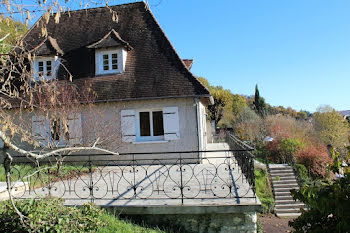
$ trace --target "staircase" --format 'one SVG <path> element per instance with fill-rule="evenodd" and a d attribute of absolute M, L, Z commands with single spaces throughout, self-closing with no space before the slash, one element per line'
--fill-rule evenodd
<path fill-rule="evenodd" d="M 269 164 L 270 172 L 275 199 L 275 212 L 278 217 L 296 217 L 300 215 L 300 209 L 301 207 L 305 208 L 305 206 L 302 202 L 294 201 L 290 192 L 291 189 L 299 189 L 294 172 L 293 171 L 292 167 L 286 164 Z"/>

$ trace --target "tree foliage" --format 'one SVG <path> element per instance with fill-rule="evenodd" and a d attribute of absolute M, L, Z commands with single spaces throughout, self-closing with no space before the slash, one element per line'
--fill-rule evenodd
<path fill-rule="evenodd" d="M 328 145 L 328 144 L 332 145 L 338 149 L 348 145 L 349 143 L 349 130 L 350 132 L 349 124 L 343 117 L 340 113 L 333 110 L 330 111 L 316 112 L 313 117 L 316 131 L 319 137 L 324 143 Z"/>
<path fill-rule="evenodd" d="M 233 99 L 232 94 L 230 91 L 225 89 L 221 86 L 211 86 L 208 81 L 204 78 L 199 78 L 199 79 L 203 85 L 205 85 L 209 90 L 214 99 L 214 104 L 209 106 L 208 108 L 209 112 L 209 118 L 214 121 L 216 126 L 222 118 L 223 118 L 225 113 L 229 115 L 232 110 L 232 103 Z"/>
<path fill-rule="evenodd" d="M 258 89 L 258 85 L 256 85 L 255 88 L 254 104 L 254 108 L 258 115 L 262 116 L 260 117 L 265 117 L 266 113 L 266 104 L 264 98 L 261 97 Z"/>
<path fill-rule="evenodd" d="M 331 152 L 333 163 L 327 168 L 331 171 L 338 174 L 343 173 L 345 177 L 332 180 L 323 179 L 316 183 L 310 185 L 306 185 L 300 189 L 300 191 L 292 190 L 293 197 L 303 202 L 308 206 L 308 210 L 303 210 L 302 215 L 288 224 L 295 229 L 295 232 L 300 233 L 337 232 L 341 233 L 350 231 L 350 171 L 349 167 L 342 167 L 343 163 L 350 165 L 350 157 L 349 152 L 345 161 L 342 160 L 339 153 L 331 149 Z"/>
<path fill-rule="evenodd" d="M 6 17 L 0 16 L 0 39 L 6 37 L 1 43 L 0 41 L 0 54 L 8 53 L 17 43 L 22 37 L 28 29 L 26 25 L 21 22 L 9 17 Z"/>
<path fill-rule="evenodd" d="M 247 99 L 244 97 L 238 94 L 234 94 L 232 98 L 232 112 L 234 121 L 237 121 L 241 117 L 243 112 L 246 107 L 248 107 Z"/>

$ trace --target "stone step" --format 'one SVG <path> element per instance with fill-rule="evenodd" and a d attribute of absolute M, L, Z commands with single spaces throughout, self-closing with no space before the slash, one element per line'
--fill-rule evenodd
<path fill-rule="evenodd" d="M 275 210 L 286 209 L 301 209 L 299 208 L 304 207 L 306 206 L 302 203 L 296 203 L 292 204 L 276 204 L 275 206 Z"/>
<path fill-rule="evenodd" d="M 277 215 L 276 213 L 277 217 L 294 217 L 292 218 L 298 217 L 302 214 L 300 213 L 277 213 Z"/>
<path fill-rule="evenodd" d="M 289 209 L 275 209 L 275 211 L 277 214 L 282 213 L 293 213 L 291 214 L 296 213 L 300 213 L 300 209 L 298 208 L 291 208 Z"/>
<path fill-rule="evenodd" d="M 277 184 L 273 183 L 274 189 L 287 188 L 294 189 L 298 189 L 299 187 L 297 183 L 285 184 Z"/>
<path fill-rule="evenodd" d="M 294 189 L 299 190 L 299 187 L 291 188 L 287 187 L 289 188 L 283 188 L 277 187 L 279 188 L 274 187 L 274 189 L 275 193 L 286 192 L 290 193 L 290 191 Z"/>
<path fill-rule="evenodd" d="M 290 166 L 290 168 L 278 168 L 270 169 L 270 173 L 283 172 L 288 172 L 286 171 L 293 172 L 293 170 Z"/>
<path fill-rule="evenodd" d="M 285 196 L 275 196 L 275 200 L 276 202 L 279 201 L 294 201 L 291 195 L 287 195 Z"/>
<path fill-rule="evenodd" d="M 283 200 L 275 200 L 275 205 L 281 205 L 296 204 L 302 204 L 302 203 L 298 201 L 294 201 L 291 197 L 291 199 Z"/>
<path fill-rule="evenodd" d="M 279 176 L 280 177 L 286 177 L 291 176 L 295 177 L 295 174 L 292 172 L 286 172 L 284 173 L 270 173 L 270 176 L 273 177 Z"/>
<path fill-rule="evenodd" d="M 276 181 L 278 180 L 273 180 L 272 182 L 274 185 L 279 184 L 294 184 L 298 185 L 296 180 L 295 179 L 292 179 L 288 180 L 280 180 Z"/>
<path fill-rule="evenodd" d="M 277 190 L 274 191 L 275 197 L 287 196 L 291 197 L 291 193 L 288 191 L 289 192 L 279 191 L 275 191 Z"/>
<path fill-rule="evenodd" d="M 286 182 L 290 182 L 291 181 L 296 182 L 296 181 L 295 177 L 289 176 L 291 177 L 283 177 L 278 180 L 277 180 L 274 178 L 271 179 L 272 182 L 282 182 L 280 183 L 284 182 L 282 183 Z"/>

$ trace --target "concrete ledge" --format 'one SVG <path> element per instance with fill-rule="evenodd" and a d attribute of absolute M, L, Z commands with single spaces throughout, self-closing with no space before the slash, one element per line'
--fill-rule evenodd
<path fill-rule="evenodd" d="M 24 193 L 28 188 L 28 182 L 18 182 L 14 184 L 12 191 L 12 195 L 16 196 L 18 194 Z M 8 200 L 9 198 L 8 192 L 7 190 L 7 186 L 6 182 L 0 182 L 0 201 Z"/>
<path fill-rule="evenodd" d="M 260 203 L 255 205 L 233 205 L 227 206 L 229 205 L 221 206 L 170 206 L 166 205 L 162 206 L 146 206 L 142 207 L 138 206 L 100 206 L 107 209 L 112 209 L 118 211 L 122 214 L 133 215 L 158 215 L 181 214 L 225 214 L 234 213 L 257 212 L 261 212 L 261 207 Z"/>

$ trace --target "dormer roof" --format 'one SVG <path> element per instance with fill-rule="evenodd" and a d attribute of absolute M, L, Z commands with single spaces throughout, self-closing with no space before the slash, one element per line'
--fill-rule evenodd
<path fill-rule="evenodd" d="M 56 39 L 55 39 L 50 36 L 48 36 L 39 44 L 30 51 L 30 52 L 34 53 L 38 56 L 53 55 L 58 55 L 56 54 L 63 55 L 65 54 L 59 46 Z"/>
<path fill-rule="evenodd" d="M 129 43 L 122 39 L 118 33 L 113 29 L 110 30 L 110 31 L 99 40 L 87 46 L 87 48 L 92 48 L 96 49 L 114 47 L 124 47 L 129 50 L 133 49 L 132 48 L 129 44 Z"/>

